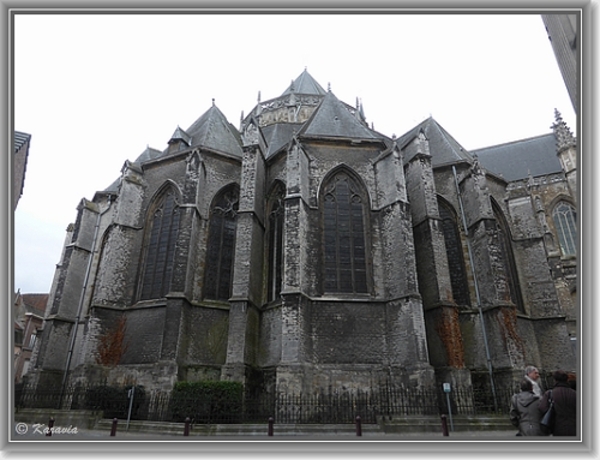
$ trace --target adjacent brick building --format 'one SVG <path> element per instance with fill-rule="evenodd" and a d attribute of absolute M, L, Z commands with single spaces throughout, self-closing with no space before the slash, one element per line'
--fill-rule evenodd
<path fill-rule="evenodd" d="M 260 102 L 234 127 L 214 104 L 185 131 L 178 126 L 164 151 L 148 148 L 133 162 L 126 160 L 118 180 L 91 200 L 82 199 L 75 224 L 70 225 L 51 291 L 41 343 L 37 350 L 36 379 L 43 385 L 59 385 L 69 367 L 69 381 L 131 383 L 169 390 L 177 380 L 233 380 L 270 392 L 311 392 L 326 388 L 431 387 L 450 381 L 456 386 L 487 386 L 490 374 L 498 385 L 512 385 L 529 363 L 543 370 L 572 369 L 576 362 L 571 341 L 576 339 L 576 143 L 557 112 L 553 133 L 470 153 L 431 117 L 399 138 L 390 138 L 368 127 L 361 107 L 341 102 L 331 90 L 326 90 L 305 70 L 280 96 Z"/>
<path fill-rule="evenodd" d="M 16 292 L 13 308 L 14 351 L 14 382 L 19 383 L 23 381 L 23 377 L 28 373 L 31 363 L 32 352 L 36 344 L 38 331 L 41 331 L 46 307 L 48 299 L 48 294 L 23 294 Z"/>

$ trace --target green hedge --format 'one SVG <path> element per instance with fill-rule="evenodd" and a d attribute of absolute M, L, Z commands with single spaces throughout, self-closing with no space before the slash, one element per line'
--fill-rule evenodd
<path fill-rule="evenodd" d="M 172 420 L 182 422 L 188 417 L 195 423 L 238 423 L 241 419 L 243 404 L 243 385 L 237 382 L 211 381 L 189 382 L 176 382 L 170 398 Z"/>

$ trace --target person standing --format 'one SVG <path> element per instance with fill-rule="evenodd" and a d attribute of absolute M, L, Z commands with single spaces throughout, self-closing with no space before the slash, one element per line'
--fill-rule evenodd
<path fill-rule="evenodd" d="M 572 389 L 568 383 L 568 374 L 563 370 L 558 370 L 553 373 L 553 378 L 555 382 L 553 389 L 546 391 L 540 401 L 539 407 L 541 417 L 549 409 L 549 397 L 554 401 L 555 420 L 552 432 L 553 436 L 576 436 L 577 432 L 576 413 L 577 415 L 577 395 L 576 391 Z"/>
<path fill-rule="evenodd" d="M 525 378 L 531 382 L 533 386 L 533 391 L 536 396 L 541 397 L 543 392 L 540 381 L 540 374 L 538 369 L 534 366 L 527 366 L 525 369 Z"/>
<path fill-rule="evenodd" d="M 514 394 L 511 400 L 511 406 L 509 414 L 511 423 L 519 429 L 519 436 L 543 436 L 544 434 L 541 429 L 540 422 L 542 415 L 539 409 L 540 398 L 534 394 L 532 382 L 528 379 L 523 379 L 520 386 L 521 392 Z"/>

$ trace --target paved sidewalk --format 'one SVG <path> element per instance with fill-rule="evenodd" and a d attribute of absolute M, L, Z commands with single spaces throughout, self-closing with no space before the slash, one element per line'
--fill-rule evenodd
<path fill-rule="evenodd" d="M 126 431 L 124 426 L 119 428 L 114 437 L 110 435 L 110 431 L 90 430 L 79 429 L 75 432 L 58 434 L 54 434 L 50 437 L 30 429 L 27 433 L 21 434 L 15 433 L 12 438 L 13 441 L 51 442 L 56 441 L 106 441 L 113 442 L 136 441 L 187 442 L 216 441 L 290 441 L 389 441 L 468 441 L 505 440 L 518 441 L 523 438 L 515 437 L 516 431 L 501 430 L 497 431 L 468 431 L 450 432 L 447 437 L 440 433 L 425 432 L 384 434 L 363 432 L 362 437 L 347 433 L 315 435 L 277 435 L 276 430 L 273 436 L 261 435 L 254 435 L 238 436 L 232 435 L 210 436 L 192 434 L 186 437 L 182 434 L 170 434 L 151 432 Z"/>

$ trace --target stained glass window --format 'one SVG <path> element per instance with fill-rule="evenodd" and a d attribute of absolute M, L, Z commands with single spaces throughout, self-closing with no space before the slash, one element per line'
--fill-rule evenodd
<path fill-rule="evenodd" d="M 577 244 L 576 219 L 576 212 L 574 207 L 562 200 L 554 209 L 552 214 L 560 245 L 563 255 L 568 256 L 576 254 Z"/>
<path fill-rule="evenodd" d="M 367 277 L 365 221 L 365 197 L 359 185 L 347 173 L 341 172 L 333 176 L 326 185 L 323 202 L 324 260 L 324 292 L 353 293 L 368 293 Z"/>

